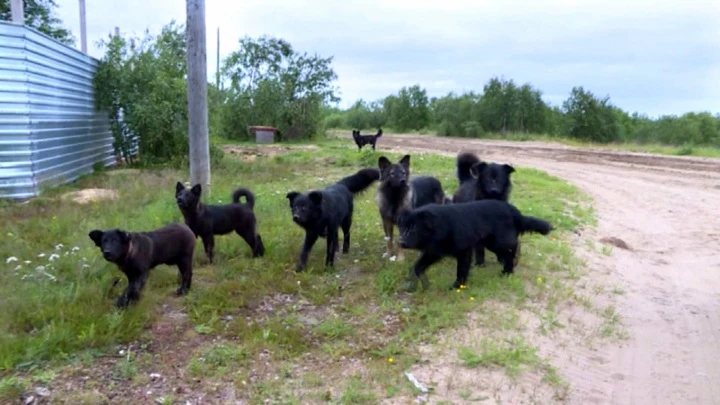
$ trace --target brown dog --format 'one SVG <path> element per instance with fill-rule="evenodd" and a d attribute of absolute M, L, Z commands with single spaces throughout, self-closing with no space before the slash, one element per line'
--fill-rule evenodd
<path fill-rule="evenodd" d="M 442 204 L 447 200 L 439 180 L 431 176 L 416 176 L 410 179 L 410 155 L 406 155 L 397 163 L 391 163 L 386 157 L 382 156 L 377 160 L 380 172 L 380 182 L 377 193 L 376 198 L 387 242 L 387 250 L 384 256 L 393 256 L 393 235 L 394 227 L 397 223 L 397 218 L 399 214 L 408 209 L 414 209 L 430 203 Z M 404 260 L 403 250 L 398 248 L 397 257 L 398 262 Z"/>

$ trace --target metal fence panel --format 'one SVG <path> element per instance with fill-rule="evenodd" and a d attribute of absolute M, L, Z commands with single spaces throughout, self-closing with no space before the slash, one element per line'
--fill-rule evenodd
<path fill-rule="evenodd" d="M 84 174 L 90 173 L 94 164 L 101 161 L 106 167 L 115 163 L 112 135 L 107 114 L 95 111 L 92 80 L 99 61 L 30 28 L 0 21 L 0 198 L 29 198 L 39 194 L 42 188 L 72 181 Z"/>

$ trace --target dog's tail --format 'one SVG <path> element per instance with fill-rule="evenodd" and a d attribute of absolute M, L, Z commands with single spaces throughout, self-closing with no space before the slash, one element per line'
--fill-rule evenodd
<path fill-rule="evenodd" d="M 461 184 L 466 181 L 472 179 L 471 170 L 472 166 L 480 162 L 480 159 L 474 154 L 470 152 L 463 152 L 458 154 L 456 160 L 456 165 L 457 169 L 456 173 L 458 179 Z"/>
<path fill-rule="evenodd" d="M 337 183 L 345 186 L 351 193 L 355 194 L 365 190 L 375 181 L 380 179 L 380 173 L 378 169 L 374 168 L 365 168 L 352 175 L 339 180 Z"/>
<path fill-rule="evenodd" d="M 254 208 L 255 200 L 255 196 L 249 189 L 243 188 L 239 188 L 232 192 L 232 203 L 240 203 L 240 198 L 244 196 L 246 200 L 246 204 L 252 211 Z"/>
<path fill-rule="evenodd" d="M 381 128 L 378 128 L 378 131 L 376 135 L 376 138 L 378 138 L 382 136 L 383 132 Z"/>
<path fill-rule="evenodd" d="M 532 232 L 547 235 L 554 229 L 548 221 L 532 216 L 524 216 L 517 208 L 512 205 L 508 204 L 513 212 L 513 217 L 516 227 L 520 233 Z"/>

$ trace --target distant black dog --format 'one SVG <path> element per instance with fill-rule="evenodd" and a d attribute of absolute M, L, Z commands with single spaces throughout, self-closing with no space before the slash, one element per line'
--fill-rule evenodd
<path fill-rule="evenodd" d="M 353 138 L 360 151 L 364 145 L 370 144 L 372 146 L 373 152 L 376 148 L 376 143 L 378 138 L 382 136 L 382 130 L 383 129 L 379 128 L 377 134 L 371 135 L 361 135 L 359 130 L 353 130 L 352 135 L 353 133 Z"/>
<path fill-rule="evenodd" d="M 245 240 L 252 250 L 253 257 L 259 257 L 264 255 L 265 248 L 261 237 L 257 230 L 257 221 L 253 211 L 255 200 L 254 194 L 250 190 L 243 188 L 236 189 L 232 194 L 232 203 L 225 205 L 205 205 L 200 201 L 201 191 L 201 185 L 197 184 L 190 189 L 186 189 L 181 182 L 176 183 L 176 202 L 187 224 L 196 236 L 200 236 L 203 242 L 205 252 L 211 264 L 213 261 L 214 235 L 224 235 L 234 231 Z M 245 204 L 240 203 L 240 199 L 243 195 L 247 199 Z"/>
<path fill-rule="evenodd" d="M 412 211 L 404 211 L 398 218 L 401 247 L 421 251 L 421 255 L 411 269 L 407 287 L 407 291 L 416 291 L 418 278 L 422 283 L 425 290 L 429 285 L 425 272 L 428 267 L 447 256 L 455 257 L 457 261 L 457 276 L 452 288 L 458 288 L 466 283 L 471 263 L 473 248 L 480 246 L 487 248 L 502 258 L 504 267 L 502 273 L 506 275 L 513 273 L 518 242 L 518 236 L 526 232 L 535 232 L 546 235 L 554 228 L 547 221 L 529 216 L 523 216 L 517 208 L 507 202 L 496 200 L 483 200 L 465 203 L 444 205 L 431 204 Z"/>
<path fill-rule="evenodd" d="M 439 180 L 431 176 L 417 176 L 410 179 L 410 155 L 406 155 L 397 163 L 393 164 L 386 157 L 382 156 L 377 160 L 380 171 L 380 183 L 376 197 L 385 235 L 387 240 L 387 250 L 385 255 L 393 256 L 393 228 L 397 223 L 397 216 L 403 211 L 417 208 L 430 203 L 442 204 L 447 200 Z M 403 251 L 398 249 L 397 260 L 402 261 L 404 257 Z"/>
<path fill-rule="evenodd" d="M 375 181 L 379 179 L 379 173 L 377 169 L 365 168 L 321 190 L 315 190 L 305 194 L 294 191 L 287 193 L 286 197 L 289 201 L 293 221 L 305 230 L 305 238 L 300 257 L 296 267 L 296 271 L 302 271 L 306 266 L 309 253 L 319 236 L 327 239 L 326 266 L 334 266 L 334 254 L 338 249 L 338 228 L 342 227 L 344 239 L 343 244 L 343 253 L 347 253 L 350 245 L 350 232 L 354 207 L 353 200 L 353 195 L 361 192 L 366 189 Z"/>
<path fill-rule="evenodd" d="M 460 184 L 452 199 L 453 203 L 460 203 L 486 199 L 490 199 L 508 201 L 509 196 L 512 189 L 511 175 L 515 170 L 511 165 L 483 162 L 475 155 L 469 152 L 463 152 L 457 155 L 457 177 Z M 479 266 L 484 264 L 484 248 L 479 248 L 475 250 L 475 264 Z M 497 256 L 499 261 L 501 262 L 501 256 Z"/>
<path fill-rule="evenodd" d="M 156 230 L 148 232 L 128 232 L 118 229 L 105 230 L 92 230 L 88 235 L 93 242 L 101 249 L 104 259 L 116 265 L 126 276 L 128 280 L 128 285 L 124 292 L 117 298 L 116 305 L 121 308 L 125 308 L 131 303 L 138 300 L 148 278 L 150 270 L 160 264 L 177 265 L 181 278 L 181 283 L 176 292 L 177 297 L 186 294 L 191 287 L 192 273 L 192 263 L 196 239 L 190 228 L 183 224 L 170 224 Z"/>

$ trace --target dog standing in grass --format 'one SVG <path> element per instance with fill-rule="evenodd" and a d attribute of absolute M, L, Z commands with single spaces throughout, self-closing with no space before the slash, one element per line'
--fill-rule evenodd
<path fill-rule="evenodd" d="M 245 188 L 238 188 L 232 194 L 232 203 L 224 205 L 205 205 L 200 201 L 201 193 L 201 185 L 197 184 L 189 189 L 185 188 L 181 182 L 176 183 L 176 202 L 184 218 L 185 222 L 196 236 L 200 236 L 203 242 L 205 253 L 210 262 L 213 263 L 214 235 L 224 235 L 235 231 L 248 245 L 252 250 L 252 258 L 263 257 L 265 250 L 264 245 L 261 237 L 257 230 L 257 223 L 254 211 L 255 196 L 251 191 Z M 246 200 L 245 204 L 240 203 L 240 198 L 244 196 Z"/>
<path fill-rule="evenodd" d="M 511 165 L 483 162 L 475 154 L 468 152 L 462 152 L 457 155 L 456 162 L 456 173 L 459 183 L 459 187 L 451 199 L 455 203 L 460 203 L 488 199 L 508 201 L 512 188 L 511 175 L 515 170 Z M 475 250 L 475 265 L 482 266 L 485 260 L 485 253 L 484 248 L 480 247 Z M 502 262 L 502 257 L 497 255 L 498 262 Z M 519 255 L 514 256 L 516 261 Z"/>
<path fill-rule="evenodd" d="M 393 257 L 393 237 L 394 227 L 397 223 L 397 218 L 399 214 L 408 209 L 414 209 L 431 203 L 442 204 L 447 200 L 441 184 L 437 178 L 430 176 L 416 176 L 410 179 L 410 155 L 405 155 L 396 163 L 392 163 L 383 155 L 378 160 L 378 165 L 380 172 L 380 183 L 377 191 L 376 198 L 387 243 L 387 250 L 384 256 Z M 404 260 L 402 249 L 398 249 L 396 258 L 400 261 Z"/>
<path fill-rule="evenodd" d="M 342 249 L 343 253 L 347 253 L 349 249 L 354 203 L 353 199 L 354 195 L 363 191 L 379 178 L 379 170 L 372 168 L 365 168 L 350 176 L 343 178 L 336 183 L 328 186 L 321 190 L 314 190 L 304 194 L 294 191 L 287 193 L 286 197 L 289 201 L 293 221 L 305 230 L 305 238 L 299 260 L 296 266 L 296 271 L 302 271 L 306 266 L 309 253 L 319 237 L 324 237 L 327 241 L 325 265 L 329 267 L 334 266 L 334 257 L 339 246 L 338 228 L 342 228 L 344 240 Z"/>
<path fill-rule="evenodd" d="M 405 211 L 398 217 L 398 226 L 400 234 L 400 247 L 420 251 L 421 255 L 410 270 L 406 291 L 414 292 L 420 279 L 424 289 L 428 288 L 429 282 L 425 273 L 428 268 L 445 257 L 455 257 L 457 264 L 456 279 L 451 288 L 456 289 L 467 283 L 474 248 L 487 248 L 503 259 L 503 275 L 513 274 L 520 234 L 531 232 L 547 235 L 554 229 L 550 223 L 542 219 L 523 215 L 516 207 L 504 201 L 487 199 L 457 204 L 439 205 L 431 204 L 412 211 Z"/>
<path fill-rule="evenodd" d="M 383 132 L 381 128 L 378 128 L 377 134 L 371 135 L 361 135 L 360 130 L 353 130 L 352 134 L 355 142 L 359 150 L 364 146 L 368 144 L 372 146 L 373 151 L 375 152 L 377 139 L 382 136 Z"/>
<path fill-rule="evenodd" d="M 189 227 L 183 224 L 171 224 L 149 232 L 129 232 L 119 229 L 113 229 L 104 231 L 97 229 L 90 231 L 88 236 L 101 250 L 105 260 L 115 264 L 126 276 L 128 280 L 128 285 L 124 292 L 117 298 L 116 305 L 122 309 L 138 300 L 148 278 L 150 270 L 160 264 L 177 265 L 181 278 L 181 283 L 176 292 L 177 296 L 185 295 L 191 287 L 193 254 L 196 242 L 195 236 Z"/>

